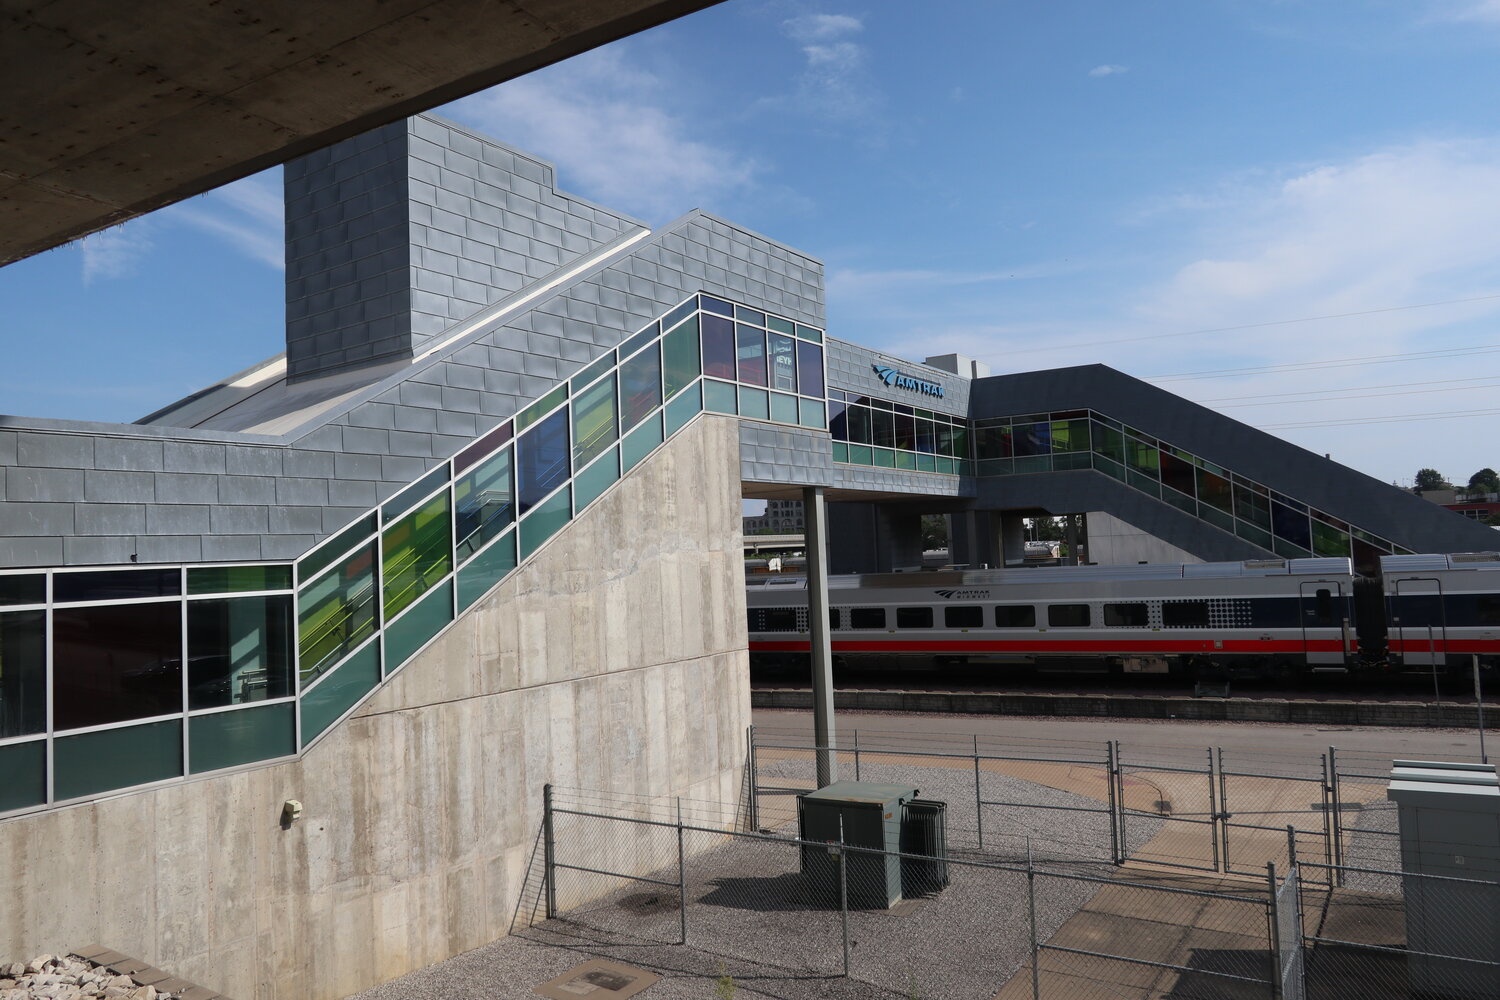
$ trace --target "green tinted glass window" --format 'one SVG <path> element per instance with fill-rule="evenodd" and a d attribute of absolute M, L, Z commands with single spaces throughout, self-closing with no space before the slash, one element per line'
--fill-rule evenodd
<path fill-rule="evenodd" d="M 292 755 L 297 749 L 294 703 L 287 702 L 257 708 L 195 716 L 189 719 L 189 768 L 191 773 L 199 773 Z"/>
<path fill-rule="evenodd" d="M 200 709 L 230 706 L 287 697 L 294 693 L 291 643 L 292 597 L 288 595 L 199 600 L 188 603 L 188 663 L 189 709 Z"/>
<path fill-rule="evenodd" d="M 703 384 L 704 396 L 704 408 L 711 412 L 730 414 L 736 414 L 736 386 L 727 383 L 711 380 L 706 380 Z"/>
<path fill-rule="evenodd" d="M 485 594 L 516 566 L 515 542 L 516 538 L 515 532 L 510 532 L 476 555 L 458 574 L 458 598 L 460 610 L 466 609 Z"/>
<path fill-rule="evenodd" d="M 574 481 L 575 501 L 575 510 L 580 511 L 590 504 L 619 479 L 619 458 L 618 449 L 613 449 L 591 465 L 577 474 Z"/>
<path fill-rule="evenodd" d="M 58 738 L 54 740 L 55 800 L 60 801 L 183 776 L 182 720 L 167 721 Z"/>
<path fill-rule="evenodd" d="M 751 418 L 764 420 L 769 418 L 769 400 L 767 390 L 742 386 L 739 390 L 739 401 L 740 415 Z"/>
<path fill-rule="evenodd" d="M 385 616 L 388 621 L 411 604 L 452 569 L 450 506 L 446 488 L 388 528 L 384 534 L 383 588 Z"/>
<path fill-rule="evenodd" d="M 799 414 L 798 401 L 796 397 L 773 392 L 771 396 L 770 415 L 772 420 L 780 423 L 795 424 L 799 422 Z"/>
<path fill-rule="evenodd" d="M 373 537 L 376 527 L 376 516 L 373 512 L 359 519 L 343 530 L 335 537 L 301 560 L 298 565 L 298 581 L 305 581 L 333 562 L 361 541 Z"/>
<path fill-rule="evenodd" d="M 305 693 L 301 699 L 301 742 L 305 746 L 323 732 L 381 681 L 380 643 L 376 642 L 362 649 L 339 666 L 312 690 Z"/>
<path fill-rule="evenodd" d="M 669 436 L 679 430 L 702 409 L 702 401 L 701 386 L 695 386 L 669 402 L 665 410 L 665 433 Z"/>
<path fill-rule="evenodd" d="M 515 511 L 511 448 L 506 448 L 487 459 L 468 474 L 459 478 L 454 485 L 457 549 L 457 556 L 460 563 L 468 559 L 492 538 L 496 537 L 512 523 Z"/>
<path fill-rule="evenodd" d="M 46 726 L 46 657 L 45 610 L 30 610 L 0 613 L 0 740 L 42 732 Z"/>
<path fill-rule="evenodd" d="M 46 741 L 38 741 L 0 746 L 0 773 L 6 776 L 4 781 L 0 781 L 0 812 L 36 806 L 46 802 Z"/>
<path fill-rule="evenodd" d="M 663 414 L 659 412 L 648 419 L 644 424 L 627 434 L 622 443 L 622 470 L 627 473 L 663 442 Z"/>
<path fill-rule="evenodd" d="M 615 377 L 609 376 L 577 396 L 573 402 L 574 463 L 573 468 L 577 469 L 587 464 L 609 447 L 618 438 L 618 425 L 616 417 L 616 396 Z"/>
<path fill-rule="evenodd" d="M 376 613 L 375 547 L 373 543 L 357 550 L 335 568 L 301 589 L 299 596 L 299 640 L 301 677 L 303 687 L 332 667 L 349 652 L 374 634 Z"/>
<path fill-rule="evenodd" d="M 1313 549 L 1315 555 L 1331 557 L 1347 557 L 1351 555 L 1349 533 L 1323 523 L 1315 518 L 1311 522 Z"/>
<path fill-rule="evenodd" d="M 453 619 L 453 598 L 452 581 L 448 580 L 432 588 L 426 596 L 398 619 L 387 625 L 385 632 L 385 649 L 387 673 L 394 672 Z"/>
<path fill-rule="evenodd" d="M 290 565 L 259 565 L 255 566 L 203 567 L 187 569 L 188 595 L 281 590 L 292 589 L 292 574 Z"/>
<path fill-rule="evenodd" d="M 549 499 L 533 508 L 520 523 L 520 556 L 522 560 L 528 558 L 546 541 L 566 524 L 572 516 L 570 487 L 565 487 Z"/>
<path fill-rule="evenodd" d="M 514 419 L 515 432 L 518 436 L 523 429 L 532 425 L 558 406 L 568 397 L 568 384 L 562 383 L 534 402 L 517 413 Z"/>
<path fill-rule="evenodd" d="M 662 343 L 662 363 L 665 397 L 670 399 L 696 379 L 700 373 L 698 317 L 696 315 L 664 336 Z"/>

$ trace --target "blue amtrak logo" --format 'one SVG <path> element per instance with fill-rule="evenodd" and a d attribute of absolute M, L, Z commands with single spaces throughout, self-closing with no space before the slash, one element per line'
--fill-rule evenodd
<path fill-rule="evenodd" d="M 914 378 L 901 372 L 896 368 L 872 364 L 872 369 L 885 386 L 909 390 L 940 398 L 944 397 L 944 387 L 940 384 Z"/>
<path fill-rule="evenodd" d="M 990 593 L 988 589 L 940 589 L 933 592 L 947 600 L 960 600 L 989 599 Z"/>

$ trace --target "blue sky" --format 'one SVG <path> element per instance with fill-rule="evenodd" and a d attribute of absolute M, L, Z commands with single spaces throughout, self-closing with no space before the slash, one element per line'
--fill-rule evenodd
<path fill-rule="evenodd" d="M 442 113 L 556 162 L 561 187 L 657 223 L 702 206 L 825 260 L 830 332 L 913 358 L 955 350 L 989 361 L 996 373 L 1103 361 L 1389 481 L 1431 464 L 1456 480 L 1500 459 L 1500 122 L 1500 0 L 1206 0 L 806 3 L 734 0 L 444 108 Z M 0 271 L 8 362 L 0 371 L 0 413 L 126 421 L 282 349 L 280 175 L 274 170 Z"/>

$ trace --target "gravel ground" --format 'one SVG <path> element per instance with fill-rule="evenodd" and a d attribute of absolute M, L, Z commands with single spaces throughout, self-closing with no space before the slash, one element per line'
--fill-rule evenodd
<path fill-rule="evenodd" d="M 530 997 L 533 987 L 592 957 L 606 957 L 647 968 L 665 977 L 646 994 L 654 1000 L 716 996 L 715 979 L 731 974 L 741 996 L 793 1000 L 920 997 L 926 1000 L 987 1000 L 1028 960 L 1030 947 L 1027 881 L 1024 872 L 950 863 L 947 886 L 884 910 L 850 909 L 849 920 L 851 978 L 843 979 L 843 938 L 836 880 L 803 876 L 798 848 L 792 844 L 689 831 L 685 841 L 688 863 L 687 948 L 677 945 L 681 926 L 676 887 L 625 882 L 567 870 L 559 878 L 560 898 L 604 894 L 554 920 L 358 995 L 358 1000 L 418 1000 L 459 997 Z M 1023 858 L 1028 835 L 1039 865 L 1109 875 L 1109 834 L 1098 801 L 988 772 L 982 786 L 986 799 L 1068 808 L 1024 809 L 985 807 L 986 846 L 1011 863 Z M 927 798 L 947 801 L 951 856 L 978 859 L 972 771 L 870 764 L 861 769 L 864 780 L 912 783 Z M 1035 895 L 1038 932 L 1048 937 L 1098 890 L 1100 882 L 1038 878 Z M 590 849 L 640 835 L 643 829 L 595 820 L 568 845 L 559 833 L 559 850 L 586 867 Z M 674 859 L 650 877 L 675 882 L 675 830 L 661 829 L 642 856 Z M 806 762 L 788 761 L 768 765 L 762 781 L 802 777 Z M 1133 821 L 1132 836 L 1144 841 L 1159 829 L 1161 821 L 1143 816 Z M 849 855 L 850 885 L 858 883 L 857 867 L 880 859 Z"/>

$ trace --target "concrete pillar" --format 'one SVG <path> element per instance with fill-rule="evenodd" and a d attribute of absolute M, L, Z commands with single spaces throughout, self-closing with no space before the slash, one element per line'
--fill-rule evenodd
<path fill-rule="evenodd" d="M 828 530 L 824 487 L 806 487 L 803 491 L 807 561 L 807 582 L 810 661 L 814 699 L 815 745 L 820 748 L 817 752 L 817 787 L 822 788 L 837 780 L 837 755 L 832 749 L 835 737 L 831 645 L 828 609 Z"/>
<path fill-rule="evenodd" d="M 1079 515 L 1070 514 L 1064 517 L 1064 540 L 1069 554 L 1062 562 L 1066 565 L 1079 565 L 1078 551 L 1081 535 L 1079 528 Z"/>
<path fill-rule="evenodd" d="M 1003 565 L 1018 564 L 1024 561 L 1025 551 L 1025 529 L 1024 518 L 1018 515 L 1009 515 L 1001 514 L 1000 518 L 1001 526 L 1001 552 Z"/>

